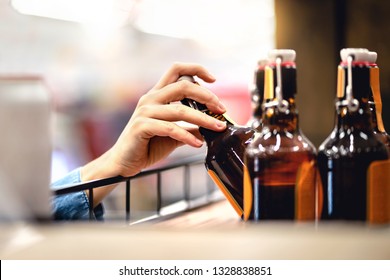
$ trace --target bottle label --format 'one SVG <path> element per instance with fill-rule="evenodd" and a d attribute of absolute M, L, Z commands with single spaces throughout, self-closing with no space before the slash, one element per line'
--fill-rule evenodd
<path fill-rule="evenodd" d="M 232 125 L 238 126 L 238 125 L 233 119 L 232 120 L 230 116 L 225 113 L 224 115 L 223 113 L 223 116 L 226 122 L 227 121 L 229 123 L 234 124 Z"/>
<path fill-rule="evenodd" d="M 297 177 L 295 191 L 295 220 L 314 220 L 316 215 L 315 213 L 316 199 L 316 192 L 317 170 L 316 165 L 314 160 L 308 162 L 303 162 L 300 166 L 297 172 Z"/>
<path fill-rule="evenodd" d="M 274 80 L 273 71 L 271 67 L 267 66 L 265 68 L 265 75 L 264 94 L 264 101 L 271 100 L 274 98 Z"/>
<path fill-rule="evenodd" d="M 377 121 L 378 129 L 381 132 L 385 132 L 385 130 L 382 118 L 382 104 L 380 91 L 379 84 L 379 68 L 371 68 L 370 71 L 370 83 L 374 101 L 375 105 L 376 117 Z"/>
<path fill-rule="evenodd" d="M 223 183 L 219 178 L 215 172 L 209 169 L 207 172 L 214 182 L 219 188 L 237 213 L 241 218 L 243 214 L 243 210 L 239 204 L 234 198 L 231 194 L 227 189 Z"/>
<path fill-rule="evenodd" d="M 344 70 L 339 64 L 337 75 L 338 73 L 337 82 L 337 98 L 341 98 L 340 99 L 344 97 L 345 79 L 344 81 L 345 75 Z"/>
<path fill-rule="evenodd" d="M 319 194 L 322 190 L 319 183 L 320 181 L 319 173 L 316 165 L 316 161 L 313 160 L 309 162 L 303 162 L 298 169 L 297 174 L 295 188 L 295 196 L 294 200 L 295 208 L 295 219 L 301 221 L 314 220 L 318 214 L 317 209 L 321 206 L 315 202 L 318 201 L 323 194 Z M 243 217 L 245 221 L 250 219 L 254 199 L 253 194 L 252 181 L 250 177 L 250 174 L 246 166 L 244 166 L 243 202 Z"/>
<path fill-rule="evenodd" d="M 390 223 L 390 160 L 383 160 L 381 161 L 375 161 L 371 163 L 368 169 L 367 178 L 367 219 L 369 223 L 376 224 Z"/>
<path fill-rule="evenodd" d="M 316 219 L 318 220 L 321 218 L 324 200 L 324 196 L 323 187 L 322 181 L 319 169 L 318 170 L 318 166 L 316 169 Z"/>
<path fill-rule="evenodd" d="M 226 113 L 224 114 L 218 114 L 214 113 L 208 109 L 201 112 L 205 113 L 210 116 L 223 122 L 225 122 L 229 123 L 233 125 L 237 125 L 237 123 L 230 118 Z"/>
<path fill-rule="evenodd" d="M 246 222 L 249 218 L 251 213 L 253 200 L 253 196 L 252 185 L 250 175 L 248 170 L 246 166 L 244 164 L 243 183 L 243 206 L 244 210 L 243 211 L 243 217 Z"/>

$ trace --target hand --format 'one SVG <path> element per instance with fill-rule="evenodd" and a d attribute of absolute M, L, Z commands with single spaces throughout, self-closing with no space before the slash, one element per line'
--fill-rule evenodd
<path fill-rule="evenodd" d="M 99 158 L 82 168 L 82 180 L 89 180 L 118 175 L 126 177 L 135 175 L 145 168 L 164 158 L 176 148 L 184 144 L 190 145 L 194 147 L 202 147 L 202 141 L 196 130 L 181 126 L 175 122 L 182 121 L 213 130 L 220 131 L 226 129 L 226 124 L 198 111 L 177 102 L 185 98 L 189 98 L 204 104 L 212 111 L 216 113 L 225 113 L 225 108 L 215 94 L 205 88 L 187 81 L 176 82 L 181 75 L 196 76 L 206 82 L 210 83 L 216 80 L 202 65 L 176 63 L 165 73 L 157 84 L 147 93 L 141 97 L 131 118 L 115 144 L 112 148 Z"/>

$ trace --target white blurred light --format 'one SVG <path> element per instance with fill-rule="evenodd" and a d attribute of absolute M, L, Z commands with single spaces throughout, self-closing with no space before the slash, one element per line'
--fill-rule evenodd
<path fill-rule="evenodd" d="M 183 39 L 188 39 L 197 44 L 216 61 L 224 61 L 234 63 L 234 78 L 249 77 L 258 59 L 264 58 L 270 49 L 275 48 L 275 21 L 274 0 L 142 0 L 11 0 L 14 9 L 23 14 L 47 17 L 81 23 L 85 31 L 85 37 L 81 43 L 85 45 L 88 52 L 104 58 L 114 57 L 126 44 L 140 39 L 136 37 L 132 37 L 134 33 L 128 31 L 133 27 L 145 33 Z M 227 76 L 231 77 L 230 71 L 224 71 Z M 185 53 L 186 49 L 180 49 L 181 54 Z"/>
<path fill-rule="evenodd" d="M 128 21 L 130 16 L 137 16 L 131 20 L 139 29 L 145 32 L 173 37 L 193 39 L 205 44 L 235 46 L 252 41 L 268 41 L 273 39 L 274 31 L 274 0 L 194 0 L 163 0 L 80 0 L 12 0 L 13 7 L 22 14 L 40 16 L 70 21 L 79 22 L 89 27 L 92 32 L 104 34 L 117 27 L 123 25 Z"/>
<path fill-rule="evenodd" d="M 23 14 L 39 16 L 69 21 L 79 22 L 88 25 L 94 24 L 99 25 L 106 24 L 110 26 L 117 26 L 122 24 L 126 21 L 129 14 L 127 10 L 131 9 L 130 5 L 134 2 L 127 0 L 101 0 L 97 1 L 93 0 L 12 0 L 12 6 L 19 12 Z"/>
<path fill-rule="evenodd" d="M 251 0 L 196 0 L 198 1 L 186 0 L 181 1 L 173 0 L 166 0 L 162 1 L 152 0 L 144 0 L 139 2 L 138 12 L 139 16 L 135 21 L 135 25 L 144 32 L 169 36 L 173 37 L 193 39 L 205 43 L 233 46 L 259 39 L 273 39 L 274 31 L 274 0 L 268 0 L 261 1 Z"/>
<path fill-rule="evenodd" d="M 22 14 L 44 17 L 68 21 L 80 23 L 86 31 L 87 38 L 92 46 L 103 47 L 113 35 L 114 36 L 117 29 L 127 23 L 135 0 L 46 0 L 12 0 L 12 5 L 15 10 Z"/>

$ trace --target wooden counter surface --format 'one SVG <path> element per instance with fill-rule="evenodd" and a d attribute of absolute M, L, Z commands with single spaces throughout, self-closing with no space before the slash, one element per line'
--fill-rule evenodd
<path fill-rule="evenodd" d="M 390 259 L 390 226 L 372 226 L 362 223 L 333 222 L 329 223 L 264 222 L 258 223 L 245 223 L 240 220 L 226 201 L 222 201 L 157 222 L 149 222 L 131 226 L 124 222 L 86 222 L 35 224 L 22 223 L 8 224 L 0 224 L 0 259 L 7 259 L 123 259 L 284 259 Z"/>

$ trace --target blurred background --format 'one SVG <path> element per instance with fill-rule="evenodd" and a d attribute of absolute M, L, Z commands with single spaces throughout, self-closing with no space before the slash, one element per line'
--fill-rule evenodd
<path fill-rule="evenodd" d="M 70 170 L 100 155 L 112 145 L 130 117 L 140 96 L 148 91 L 175 61 L 200 63 L 208 68 L 218 79 L 216 83 L 208 86 L 225 102 L 231 116 L 239 123 L 245 123 L 251 114 L 248 83 L 252 78 L 257 59 L 265 55 L 275 44 L 275 17 L 273 1 L 200 0 L 196 1 L 114 0 L 75 0 L 69 1 L 55 0 L 0 0 L 0 75 L 42 75 L 52 93 L 55 112 L 54 127 L 53 180 L 62 176 Z"/>
<path fill-rule="evenodd" d="M 54 142 L 52 166 L 52 181 L 57 179 L 76 167 L 100 155 L 112 145 L 129 119 L 140 96 L 148 91 L 175 61 L 200 63 L 208 68 L 218 80 L 212 85 L 205 85 L 217 94 L 227 106 L 229 115 L 240 124 L 245 124 L 252 114 L 249 91 L 257 61 L 265 57 L 269 50 L 276 48 L 291 48 L 297 51 L 298 87 L 298 104 L 301 128 L 308 138 L 318 147 L 331 131 L 334 120 L 334 99 L 336 92 L 336 69 L 339 62 L 339 49 L 346 47 L 363 47 L 378 52 L 378 64 L 381 68 L 381 85 L 385 127 L 390 128 L 390 113 L 388 109 L 390 102 L 390 25 L 390 2 L 383 0 L 378 1 L 362 0 L 296 0 L 292 1 L 282 0 L 163 0 L 0 0 L 0 77 L 35 75 L 42 76 L 52 95 L 53 107 L 55 117 L 53 122 Z M 186 148 L 185 153 L 197 153 L 194 149 Z"/>

